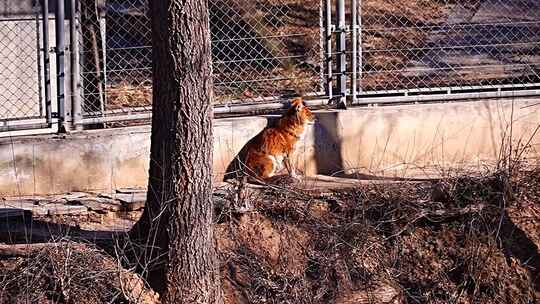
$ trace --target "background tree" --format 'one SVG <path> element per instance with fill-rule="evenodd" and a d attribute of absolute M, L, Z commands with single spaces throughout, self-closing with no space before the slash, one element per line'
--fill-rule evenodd
<path fill-rule="evenodd" d="M 80 0 L 80 5 L 82 53 L 82 72 L 84 73 L 83 90 L 85 97 L 84 105 L 87 111 L 94 112 L 100 112 L 104 110 L 104 94 L 105 90 L 104 73 L 105 69 L 104 62 L 104 42 L 102 38 L 104 36 L 102 22 L 104 16 L 105 6 L 104 0 Z"/>
<path fill-rule="evenodd" d="M 165 303 L 222 303 L 222 298 L 212 225 L 213 209 L 211 198 L 212 192 L 212 154 L 213 148 L 212 119 L 212 79 L 210 39 L 207 1 L 193 0 L 150 0 L 150 16 L 152 21 L 153 67 L 153 106 L 149 186 L 146 207 L 141 218 L 130 232 L 132 238 L 144 242 L 143 255 L 139 256 L 139 265 L 143 266 L 152 287 L 161 294 Z"/>

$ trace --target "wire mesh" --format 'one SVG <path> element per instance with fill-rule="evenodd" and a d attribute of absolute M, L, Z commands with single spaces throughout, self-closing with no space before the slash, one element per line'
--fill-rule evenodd
<path fill-rule="evenodd" d="M 43 109 L 40 86 L 41 78 L 40 74 L 41 64 L 39 55 L 40 41 L 40 30 L 38 14 L 39 14 L 39 8 L 35 7 L 33 12 L 23 18 L 7 18 L 0 20 L 0 64 L 0 121 L 27 119 L 34 118 L 38 118 L 43 116 Z M 35 18 L 32 18 L 31 14 L 35 14 Z"/>
<path fill-rule="evenodd" d="M 133 0 L 124 1 L 116 0 L 103 1 L 89 0 L 80 0 L 80 18 L 79 43 L 82 108 L 84 114 L 88 117 L 102 116 L 107 112 L 141 111 L 149 111 L 151 103 L 151 45 L 150 24 L 147 15 L 147 1 Z"/>
<path fill-rule="evenodd" d="M 424 90 L 434 90 L 439 88 L 460 89 L 475 87 L 492 88 L 502 86 L 518 87 L 527 84 L 540 83 L 540 2 L 531 0 L 428 0 L 424 1 L 366 0 L 361 2 L 361 51 L 358 58 L 361 63 L 360 87 L 365 92 L 386 92 Z"/>
<path fill-rule="evenodd" d="M 321 78 L 319 74 L 320 52 L 319 0 L 210 0 L 209 7 L 215 91 L 215 103 L 256 102 L 268 101 L 293 92 L 314 92 L 320 90 Z M 80 25 L 79 40 L 83 111 L 86 117 L 102 116 L 106 113 L 112 114 L 151 110 L 151 31 L 146 0 L 110 0 L 99 2 L 95 0 L 80 0 Z"/>
<path fill-rule="evenodd" d="M 251 102 L 262 101 L 286 95 L 292 92 L 316 92 L 320 90 L 321 81 L 319 73 L 320 55 L 320 2 L 316 0 L 303 1 L 295 0 L 210 0 L 209 5 L 213 60 L 214 64 L 216 101 L 220 103 L 231 102 Z"/>

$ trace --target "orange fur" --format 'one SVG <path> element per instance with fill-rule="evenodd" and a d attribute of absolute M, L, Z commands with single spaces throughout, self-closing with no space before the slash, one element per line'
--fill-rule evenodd
<path fill-rule="evenodd" d="M 295 152 L 297 143 L 301 140 L 307 125 L 314 122 L 315 118 L 309 108 L 305 106 L 301 97 L 293 99 L 291 106 L 288 110 L 279 120 L 275 126 L 266 128 L 262 131 L 247 144 L 245 163 L 250 175 L 254 175 L 263 179 L 267 179 L 275 175 L 282 169 L 283 165 L 289 172 L 289 176 L 296 177 L 296 170 L 290 162 Z"/>

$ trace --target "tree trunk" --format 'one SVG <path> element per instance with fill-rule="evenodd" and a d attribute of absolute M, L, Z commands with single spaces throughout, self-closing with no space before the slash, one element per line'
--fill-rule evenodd
<path fill-rule="evenodd" d="M 84 107 L 86 112 L 98 113 L 104 110 L 104 68 L 104 55 L 103 50 L 104 46 L 104 42 L 102 38 L 100 9 L 104 4 L 99 0 L 82 0 L 80 3 L 81 16 L 82 46 L 83 53 L 82 62 L 82 68 L 85 76 L 83 80 L 83 93 L 85 96 L 85 102 Z"/>
<path fill-rule="evenodd" d="M 193 0 L 150 0 L 150 14 L 152 22 L 153 52 L 153 105 L 150 172 L 147 202 L 143 215 L 130 233 L 132 238 L 145 242 L 143 254 L 139 256 L 139 264 L 148 277 L 153 288 L 161 294 L 165 303 L 223 303 L 213 232 L 212 179 L 212 92 L 210 40 L 207 1 Z"/>

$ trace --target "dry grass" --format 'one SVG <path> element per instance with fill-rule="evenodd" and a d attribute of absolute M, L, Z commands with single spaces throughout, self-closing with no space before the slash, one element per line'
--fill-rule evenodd
<path fill-rule="evenodd" d="M 119 109 L 127 107 L 151 107 L 152 101 L 152 88 L 151 84 L 141 84 L 136 86 L 130 85 L 126 83 L 121 83 L 121 84 L 110 86 L 106 89 L 107 99 L 107 110 Z"/>
<path fill-rule="evenodd" d="M 502 172 L 478 177 L 458 176 L 432 182 L 388 184 L 372 184 L 344 190 L 316 193 L 281 186 L 264 188 L 253 192 L 249 199 L 253 205 L 250 211 L 239 212 L 229 203 L 234 192 L 221 197 L 216 220 L 216 231 L 226 303 L 517 303 L 528 304 L 538 300 L 540 208 L 540 169 L 521 168 L 510 178 Z M 22 303 L 28 299 L 42 303 L 146 303 L 129 297 L 121 276 L 129 273 L 118 265 L 125 257 L 113 257 L 91 245 L 58 240 L 59 245 L 14 258 L 0 259 L 0 299 L 7 303 Z"/>
<path fill-rule="evenodd" d="M 68 240 L 59 240 L 52 245 L 30 251 L 25 255 L 1 261 L 5 266 L 0 268 L 0 303 L 86 303 L 90 304 L 99 303 L 153 303 L 157 297 L 154 293 L 145 288 L 143 282 L 138 276 L 123 269 L 116 260 L 94 246 L 78 243 Z"/>
<path fill-rule="evenodd" d="M 533 192 L 539 192 L 540 171 L 534 170 L 509 180 L 501 174 L 477 178 L 463 177 L 449 179 L 435 184 L 425 183 L 390 185 L 373 185 L 322 196 L 303 195 L 292 192 L 270 190 L 256 203 L 256 212 L 244 214 L 218 225 L 219 245 L 223 263 L 224 284 L 230 303 L 377 303 L 532 303 L 538 299 L 538 282 L 534 282 L 538 272 L 538 243 L 531 242 L 528 236 L 539 230 L 540 215 L 534 212 L 540 204 L 538 195 L 528 203 L 536 207 L 521 210 L 529 217 L 531 226 L 517 225 L 507 211 Z M 509 200 L 510 191 L 515 198 Z"/>

